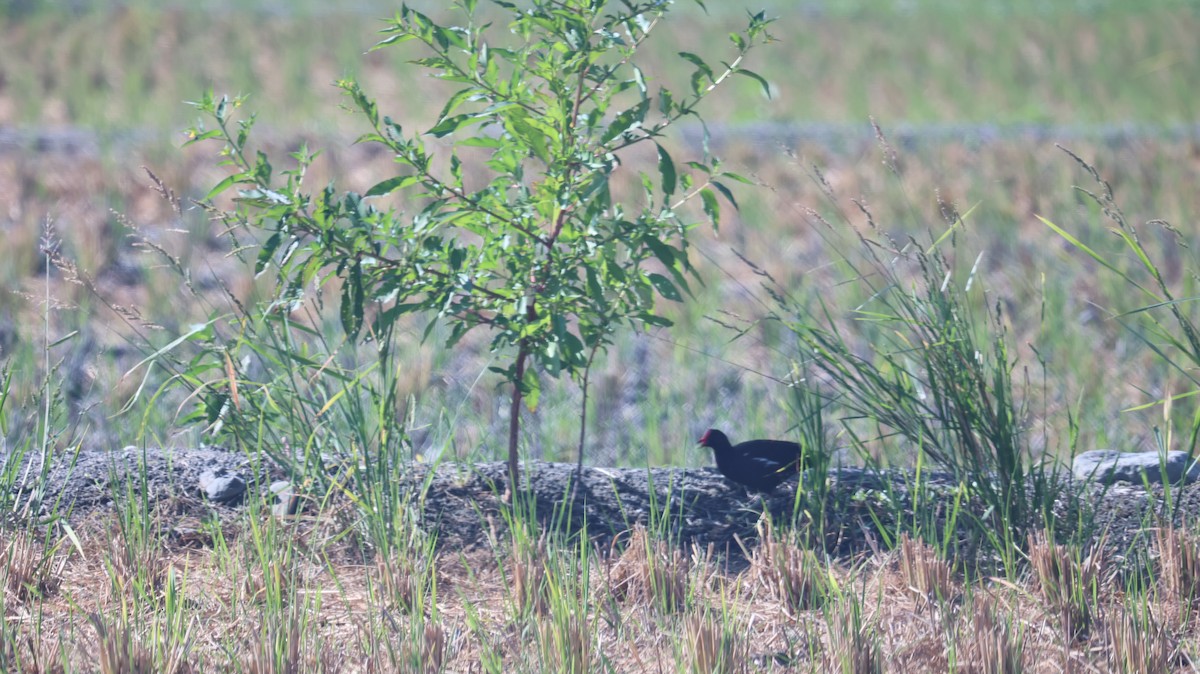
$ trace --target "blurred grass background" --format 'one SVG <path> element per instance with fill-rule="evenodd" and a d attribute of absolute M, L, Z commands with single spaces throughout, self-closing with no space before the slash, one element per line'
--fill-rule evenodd
<path fill-rule="evenodd" d="M 749 6 L 776 15 L 778 43 L 757 52 L 749 65 L 772 83 L 770 100 L 747 78 L 713 98 L 705 113 L 727 167 L 763 183 L 737 192 L 743 210 L 726 216 L 719 233 L 701 228 L 695 259 L 707 281 L 692 302 L 664 309 L 678 321 L 675 331 L 623 336 L 594 375 L 590 463 L 697 464 L 708 457 L 690 448 L 704 427 L 719 426 L 736 439 L 792 433 L 784 379 L 802 355 L 779 326 L 761 322 L 741 338 L 720 324 L 756 320 L 768 310 L 755 274 L 737 256 L 746 256 L 803 297 L 845 313 L 860 301 L 848 264 L 867 219 L 851 199 L 866 205 L 882 230 L 898 240 L 943 232 L 947 214 L 970 213 L 955 252 L 965 275 L 979 255 L 979 306 L 1002 304 L 1031 386 L 1049 393 L 1036 415 L 1050 421 L 1044 449 L 1059 453 L 1071 446 L 1069 416 L 1079 425 L 1078 448 L 1147 449 L 1163 410 L 1122 411 L 1187 389 L 1186 380 L 1108 315 L 1142 303 L 1045 229 L 1034 215 L 1049 217 L 1098 251 L 1130 263 L 1099 210 L 1072 189 L 1090 180 L 1055 142 L 1096 163 L 1132 222 L 1167 221 L 1143 227 L 1143 237 L 1181 297 L 1195 296 L 1197 267 L 1188 237 L 1195 230 L 1200 164 L 1195 92 L 1200 91 L 1200 12 L 1195 2 L 866 1 L 774 2 Z M 175 423 L 177 399 L 117 415 L 142 380 L 124 374 L 143 357 L 141 338 L 159 346 L 213 310 L 188 300 L 177 275 L 135 243 L 134 233 L 174 253 L 201 289 L 227 284 L 240 297 L 253 298 L 259 282 L 229 255 L 228 242 L 193 208 L 179 221 L 152 188 L 143 165 L 185 199 L 202 197 L 223 175 L 209 147 L 178 149 L 194 115 L 185 103 L 210 88 L 220 93 L 248 93 L 269 155 L 280 158 L 304 141 L 325 151 L 309 182 L 362 190 L 390 173 L 391 160 L 368 147 L 351 147 L 361 121 L 339 109 L 333 80 L 352 74 L 379 100 L 382 110 L 412 125 L 432 121 L 449 90 L 404 63 L 416 53 L 396 48 L 365 54 L 392 5 L 379 2 L 42 2 L 0 1 L 0 289 L 0 357 L 14 365 L 15 393 L 30 397 L 46 374 L 42 348 L 68 336 L 49 350 L 52 375 L 61 380 L 71 424 L 92 448 L 201 441 Z M 464 456 L 492 457 L 501 450 L 506 399 L 488 374 L 484 339 L 451 352 L 418 340 L 423 327 L 414 324 L 411 352 L 405 355 L 405 404 L 416 451 L 447 446 Z M 743 21 L 744 8 L 710 1 L 708 14 L 683 1 L 648 45 L 646 71 L 652 78 L 679 82 L 691 71 L 674 53 L 707 50 Z M 568 381 L 545 391 L 541 407 L 524 426 L 530 455 L 569 460 L 577 435 L 579 391 Z M 51 321 L 45 327 L 45 223 L 51 222 L 65 252 L 123 318 L 57 270 L 50 270 Z M 700 129 L 684 128 L 671 141 L 683 156 L 700 151 Z M 899 157 L 890 169 L 869 119 L 877 122 Z M 1188 417 L 1192 403 L 1181 400 L 1175 412 Z M 1035 354 L 1048 362 L 1044 381 Z"/>

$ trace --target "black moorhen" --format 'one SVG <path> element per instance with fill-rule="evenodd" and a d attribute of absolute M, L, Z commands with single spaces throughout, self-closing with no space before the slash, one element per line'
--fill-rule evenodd
<path fill-rule="evenodd" d="M 801 446 L 795 442 L 759 439 L 732 445 L 724 432 L 709 428 L 699 440 L 699 445 L 712 448 L 718 469 L 725 477 L 754 491 L 769 493 L 781 483 L 800 471 L 802 456 Z"/>

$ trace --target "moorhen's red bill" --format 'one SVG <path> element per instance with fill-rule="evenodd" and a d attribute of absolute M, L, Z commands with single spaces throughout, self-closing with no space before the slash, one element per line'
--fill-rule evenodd
<path fill-rule="evenodd" d="M 699 445 L 712 448 L 719 471 L 727 478 L 752 490 L 768 493 L 801 469 L 802 447 L 796 442 L 763 439 L 747 441 L 732 446 L 724 432 L 709 428 L 699 440 Z"/>

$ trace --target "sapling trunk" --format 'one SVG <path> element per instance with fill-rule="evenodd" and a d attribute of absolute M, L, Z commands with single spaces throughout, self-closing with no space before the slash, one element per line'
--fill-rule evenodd
<path fill-rule="evenodd" d="M 592 347 L 583 372 L 581 385 L 582 393 L 582 398 L 580 420 L 580 429 L 577 453 L 577 463 L 572 490 L 572 498 L 578 493 L 578 487 L 581 479 L 585 448 L 589 383 L 590 371 L 600 344 L 599 342 Z"/>
<path fill-rule="evenodd" d="M 515 498 L 519 486 L 520 470 L 518 456 L 518 445 L 521 407 L 523 396 L 522 388 L 527 357 L 529 355 L 527 343 L 523 340 L 519 343 L 517 358 L 515 364 L 515 379 L 513 383 L 513 392 L 510 411 L 510 415 L 508 451 L 508 473 L 510 494 Z"/>

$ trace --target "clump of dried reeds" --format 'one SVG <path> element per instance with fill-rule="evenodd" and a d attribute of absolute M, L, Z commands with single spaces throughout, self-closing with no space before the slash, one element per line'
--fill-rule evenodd
<path fill-rule="evenodd" d="M 620 601 L 645 602 L 664 612 L 671 613 L 679 610 L 684 606 L 690 589 L 689 574 L 691 567 L 691 560 L 677 548 L 671 548 L 661 540 L 652 540 L 645 526 L 637 525 L 632 531 L 626 548 L 608 570 L 608 582 L 611 593 Z"/>

